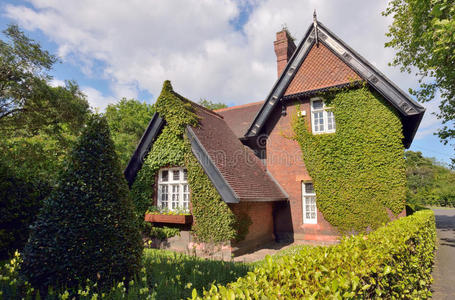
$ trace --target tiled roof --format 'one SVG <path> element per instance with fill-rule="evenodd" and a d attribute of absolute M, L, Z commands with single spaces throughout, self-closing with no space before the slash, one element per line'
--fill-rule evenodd
<path fill-rule="evenodd" d="M 288 95 L 300 93 L 307 91 L 319 89 L 338 85 L 348 83 L 352 81 L 361 79 L 356 72 L 355 72 L 334 54 L 324 45 L 321 42 L 318 47 L 314 45 L 303 62 L 295 76 L 288 87 L 284 95 Z"/>
<path fill-rule="evenodd" d="M 243 145 L 231 129 L 223 119 L 215 114 L 195 106 L 195 110 L 200 119 L 200 125 L 192 130 L 214 164 L 220 172 L 227 183 L 234 192 L 240 201 L 262 201 L 283 200 L 287 198 L 278 185 L 266 170 L 263 164 L 252 152 L 249 148 Z M 223 114 L 219 110 L 217 114 Z M 224 112 L 230 111 L 226 109 Z"/>
<path fill-rule="evenodd" d="M 255 116 L 264 102 L 260 101 L 261 102 L 256 102 L 232 107 L 215 110 L 216 113 L 222 116 L 227 124 L 238 138 L 243 137 L 246 131 L 253 120 Z"/>

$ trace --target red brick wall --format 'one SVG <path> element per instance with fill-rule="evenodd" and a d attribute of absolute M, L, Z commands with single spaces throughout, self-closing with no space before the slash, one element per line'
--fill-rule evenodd
<path fill-rule="evenodd" d="M 276 124 L 271 130 L 267 139 L 266 156 L 267 169 L 274 177 L 289 195 L 290 215 L 292 219 L 292 228 L 294 239 L 323 240 L 334 239 L 337 231 L 325 220 L 322 214 L 318 210 L 317 224 L 303 224 L 302 197 L 302 181 L 311 180 L 303 161 L 300 147 L 297 142 L 289 138 L 294 134 L 291 125 L 291 118 L 295 115 L 298 104 L 298 102 L 288 106 L 286 116 L 281 116 Z M 306 110 L 306 116 L 310 116 L 310 108 L 309 99 L 305 99 L 300 105 L 300 110 Z M 274 221 L 278 223 L 285 222 L 279 218 L 284 218 L 286 214 L 278 214 Z M 308 122 L 311 119 L 307 117 Z"/>
<path fill-rule="evenodd" d="M 229 204 L 229 206 L 233 212 L 237 217 L 240 213 L 244 213 L 248 214 L 251 219 L 252 223 L 249 227 L 247 237 L 246 235 L 245 241 L 264 240 L 271 240 L 274 238 L 273 231 L 273 221 L 272 212 L 273 202 L 241 202 L 237 204 Z"/>

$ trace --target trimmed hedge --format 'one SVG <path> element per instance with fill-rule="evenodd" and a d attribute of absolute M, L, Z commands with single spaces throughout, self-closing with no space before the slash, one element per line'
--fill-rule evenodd
<path fill-rule="evenodd" d="M 304 298 L 313 299 L 340 298 L 357 299 L 386 298 L 427 298 L 431 296 L 430 285 L 432 281 L 431 274 L 435 248 L 436 234 L 434 215 L 431 210 L 417 211 L 414 215 L 391 222 L 368 235 L 361 235 L 344 238 L 338 245 L 331 247 L 311 247 L 305 248 L 296 255 L 281 257 L 275 261 L 268 256 L 263 265 L 227 286 L 213 285 L 209 291 L 204 291 L 203 298 L 208 299 L 297 299 Z M 201 299 L 197 292 L 193 289 L 193 299 Z"/>
<path fill-rule="evenodd" d="M 140 271 L 142 243 L 131 201 L 128 197 L 128 188 L 121 171 L 119 163 L 105 118 L 98 115 L 92 115 L 82 133 L 67 159 L 56 186 L 48 198 L 46 198 L 34 224 L 30 230 L 30 236 L 23 252 L 23 262 L 20 273 L 32 286 L 41 290 L 42 297 L 50 286 L 56 288 L 65 287 L 71 289 L 83 284 L 87 279 L 97 283 L 99 288 L 109 288 L 114 281 L 128 280 Z"/>

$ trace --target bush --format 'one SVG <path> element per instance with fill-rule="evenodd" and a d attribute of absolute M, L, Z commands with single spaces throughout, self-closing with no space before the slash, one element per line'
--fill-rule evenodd
<path fill-rule="evenodd" d="M 203 298 L 220 299 L 251 299 L 287 299 L 314 298 L 323 299 L 331 297 L 336 298 L 359 298 L 363 299 L 380 298 L 426 298 L 430 296 L 431 272 L 434 255 L 436 234 L 434 216 L 431 210 L 417 212 L 411 216 L 394 221 L 372 233 L 368 235 L 359 235 L 343 239 L 339 245 L 331 247 L 311 247 L 303 248 L 297 255 L 285 256 L 274 261 L 271 257 L 267 257 L 265 263 L 237 281 L 226 286 L 212 285 L 209 291 L 203 293 Z M 194 289 L 192 299 L 201 298 Z"/>
<path fill-rule="evenodd" d="M 12 170 L 0 162 L 0 254 L 0 261 L 6 259 L 13 254 L 16 249 L 22 250 L 27 240 L 29 233 L 29 226 L 34 222 L 37 212 L 44 197 L 43 194 L 46 189 L 36 184 L 29 183 L 17 177 Z"/>
<path fill-rule="evenodd" d="M 165 240 L 169 238 L 171 238 L 175 236 L 180 235 L 180 229 L 178 228 L 176 228 L 164 226 L 165 227 L 152 227 L 150 231 L 150 237 L 152 238 L 156 238 L 160 240 Z"/>
<path fill-rule="evenodd" d="M 45 292 L 50 285 L 56 288 L 64 286 L 74 288 L 88 280 L 97 283 L 98 287 L 106 287 L 115 280 L 120 281 L 124 278 L 129 279 L 140 270 L 140 259 L 142 252 L 142 242 L 130 199 L 126 182 L 121 172 L 119 163 L 106 121 L 103 117 L 96 115 L 90 118 L 87 125 L 68 158 L 59 179 L 58 184 L 49 197 L 45 200 L 35 223 L 32 227 L 29 240 L 25 246 L 21 274 L 31 285 Z"/>

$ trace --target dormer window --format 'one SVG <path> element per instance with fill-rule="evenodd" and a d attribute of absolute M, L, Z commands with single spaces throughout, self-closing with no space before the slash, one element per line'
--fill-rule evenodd
<path fill-rule="evenodd" d="M 319 98 L 311 98 L 311 114 L 312 130 L 313 134 L 328 133 L 334 133 L 336 128 L 335 124 L 335 120 L 333 112 L 330 107 L 326 107 L 323 99 Z"/>
<path fill-rule="evenodd" d="M 158 207 L 163 210 L 174 211 L 188 211 L 189 207 L 189 188 L 187 180 L 187 170 L 183 168 L 167 168 L 159 170 L 158 181 Z"/>

